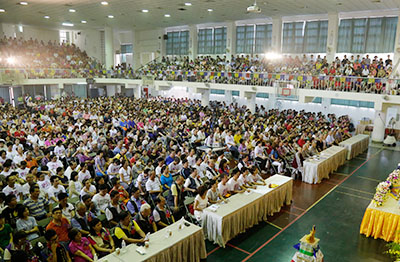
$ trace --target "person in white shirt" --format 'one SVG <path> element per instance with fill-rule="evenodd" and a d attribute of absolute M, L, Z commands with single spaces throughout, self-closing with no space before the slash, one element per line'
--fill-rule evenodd
<path fill-rule="evenodd" d="M 87 169 L 87 165 L 85 163 L 81 163 L 80 166 L 80 170 L 78 174 L 78 177 L 79 181 L 82 181 L 86 179 L 90 179 L 91 177 L 90 173 Z"/>
<path fill-rule="evenodd" d="M 27 165 L 26 161 L 21 161 L 20 163 L 20 167 L 16 170 L 18 173 L 20 178 L 24 179 L 25 180 L 26 180 L 26 176 L 29 172 L 29 168 L 26 167 Z"/>
<path fill-rule="evenodd" d="M 65 159 L 66 155 L 65 153 L 66 151 L 64 145 L 63 145 L 61 140 L 60 139 L 57 143 L 55 149 L 54 147 L 54 152 L 56 156 L 60 159 Z"/>
<path fill-rule="evenodd" d="M 69 179 L 67 180 L 71 180 L 71 173 L 74 171 L 78 172 L 79 168 L 79 166 L 78 166 L 76 161 L 70 161 L 69 164 L 68 168 L 65 170 L 64 175 Z"/>
<path fill-rule="evenodd" d="M 6 155 L 7 159 L 13 160 L 16 153 L 13 149 L 13 143 L 9 142 L 8 141 L 7 146 Z"/>
<path fill-rule="evenodd" d="M 225 138 L 225 143 L 226 145 L 229 149 L 231 153 L 234 158 L 238 159 L 239 155 L 240 155 L 237 147 L 234 141 L 234 137 L 231 130 L 229 130 L 227 136 Z"/>
<path fill-rule="evenodd" d="M 126 189 L 128 188 L 132 181 L 132 170 L 130 166 L 129 167 L 129 162 L 124 159 L 121 162 L 122 167 L 120 168 L 119 173 L 121 185 Z"/>
<path fill-rule="evenodd" d="M 52 205 L 52 203 L 56 203 L 58 200 L 58 194 L 62 192 L 66 193 L 66 192 L 65 188 L 61 185 L 60 186 L 60 181 L 58 177 L 56 176 L 52 176 L 50 179 L 51 185 L 48 190 L 49 201 Z"/>
<path fill-rule="evenodd" d="M 25 160 L 25 158 L 26 158 L 22 148 L 18 147 L 13 159 L 13 163 L 14 161 L 15 165 L 19 165 L 21 162 Z"/>
<path fill-rule="evenodd" d="M 249 170 L 247 168 L 243 168 L 240 175 L 238 179 L 239 185 L 243 188 L 256 188 L 256 186 L 251 185 L 250 181 L 248 179 Z"/>
<path fill-rule="evenodd" d="M 108 207 L 111 202 L 111 200 L 110 196 L 107 192 L 107 185 L 103 184 L 99 186 L 99 193 L 95 194 L 92 199 L 92 201 L 95 205 L 97 208 L 97 210 L 99 210 L 104 213 L 104 210 Z"/>
<path fill-rule="evenodd" d="M 54 155 L 50 158 L 51 160 L 51 161 L 47 163 L 47 166 L 49 170 L 52 174 L 52 175 L 56 175 L 56 171 L 58 167 L 63 167 L 63 165 L 61 161 L 59 160 L 58 159 L 56 155 Z"/>
<path fill-rule="evenodd" d="M 6 178 L 7 185 L 2 191 L 6 196 L 12 194 L 16 197 L 18 203 L 21 200 L 23 200 L 23 189 L 21 185 L 15 183 L 16 181 L 16 172 L 14 172 Z"/>
<path fill-rule="evenodd" d="M 156 171 L 150 171 L 149 178 L 146 183 L 145 185 L 146 187 L 146 191 L 149 193 L 154 201 L 161 192 L 161 188 L 162 190 L 161 184 L 158 178 L 156 177 L 155 172 Z"/>
<path fill-rule="evenodd" d="M 205 177 L 206 177 L 206 173 L 208 165 L 204 162 L 203 161 L 201 157 L 198 157 L 197 156 L 195 165 L 192 166 L 192 168 L 197 170 L 197 172 L 199 175 L 201 179 Z"/>
<path fill-rule="evenodd" d="M 202 220 L 203 216 L 203 211 L 206 207 L 207 209 L 208 201 L 207 194 L 207 190 L 206 186 L 200 186 L 198 189 L 198 194 L 196 195 L 193 208 L 194 208 L 194 215 L 198 222 L 199 221 L 200 222 Z"/>
<path fill-rule="evenodd" d="M 227 183 L 228 179 L 228 176 L 225 174 L 224 174 L 221 180 L 222 181 L 218 183 L 218 190 L 220 195 L 224 197 L 228 197 L 230 193 L 229 187 Z"/>
<path fill-rule="evenodd" d="M 37 183 L 40 189 L 41 193 L 41 194 L 48 195 L 48 189 L 50 188 L 51 184 L 49 180 L 45 179 L 45 174 L 41 172 L 38 172 L 36 175 L 37 179 Z"/>
<path fill-rule="evenodd" d="M 232 177 L 228 180 L 227 184 L 230 192 L 236 193 L 240 193 L 244 192 L 244 187 L 240 185 L 240 183 L 238 180 L 240 173 L 240 172 L 236 167 L 232 172 Z"/>
<path fill-rule="evenodd" d="M 247 176 L 247 178 L 248 182 L 252 185 L 266 185 L 266 184 L 263 178 L 259 175 L 259 171 L 257 167 L 254 166 L 250 168 L 249 173 Z"/>
<path fill-rule="evenodd" d="M 168 167 L 169 167 L 170 172 L 173 176 L 179 172 L 180 172 L 180 171 L 183 167 L 183 166 L 179 158 L 180 157 L 175 157 L 173 162 L 170 163 Z"/>
<path fill-rule="evenodd" d="M 149 175 L 150 169 L 146 168 L 137 178 L 135 183 L 135 187 L 139 189 L 141 194 L 144 195 L 146 192 L 146 188 L 145 188 L 147 180 L 149 179 Z"/>
<path fill-rule="evenodd" d="M 113 159 L 113 161 L 109 166 L 107 170 L 107 174 L 108 174 L 110 180 L 114 177 L 118 176 L 119 172 L 119 171 L 121 167 L 119 159 Z"/>
<path fill-rule="evenodd" d="M 81 190 L 80 191 L 80 196 L 83 197 L 84 195 L 88 195 L 93 196 L 96 194 L 96 188 L 95 186 L 91 184 L 91 179 L 84 179 L 82 183 L 83 183 L 83 186 Z"/>
<path fill-rule="evenodd" d="M 196 162 L 195 148 L 194 150 L 193 148 L 190 152 L 188 157 L 187 158 L 189 165 L 190 166 L 194 166 Z"/>
<path fill-rule="evenodd" d="M 29 145 L 33 146 L 37 145 L 39 141 L 39 138 L 38 133 L 37 135 L 33 129 L 27 137 L 27 141 Z"/>
<path fill-rule="evenodd" d="M 162 167 L 164 166 L 164 162 L 165 162 L 162 158 L 158 158 L 157 161 L 158 164 L 156 168 L 155 167 L 155 172 L 157 177 L 160 178 L 162 174 Z"/>
<path fill-rule="evenodd" d="M 60 193 L 59 193 L 57 197 L 58 199 L 58 203 L 59 203 L 58 207 L 61 208 L 63 216 L 69 220 L 70 221 L 71 221 L 75 214 L 75 210 L 74 206 L 70 203 L 68 203 L 68 196 L 66 193 L 62 192 Z"/>

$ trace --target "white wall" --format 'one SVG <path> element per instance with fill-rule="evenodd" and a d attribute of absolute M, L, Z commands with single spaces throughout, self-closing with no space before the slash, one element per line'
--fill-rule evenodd
<path fill-rule="evenodd" d="M 100 30 L 96 30 L 89 29 L 89 30 L 72 31 L 73 37 L 73 43 L 77 46 L 82 50 L 86 51 L 86 52 L 90 57 L 94 57 L 95 58 L 99 61 L 102 59 L 101 46 Z"/>
<path fill-rule="evenodd" d="M 2 38 L 3 36 L 12 37 L 21 37 L 26 40 L 29 40 L 30 38 L 35 39 L 42 40 L 46 43 L 51 40 L 52 41 L 57 40 L 55 41 L 59 41 L 59 31 L 57 30 L 43 28 L 28 26 L 23 25 L 23 32 L 19 31 L 18 25 L 8 24 L 3 23 L 1 26 Z"/>
<path fill-rule="evenodd" d="M 337 116 L 348 115 L 356 126 L 358 122 L 364 118 L 368 118 L 374 121 L 375 115 L 375 110 L 372 108 L 361 108 L 348 106 L 334 105 L 330 105 L 328 111 L 329 113 L 333 113 Z M 280 109 L 282 110 L 293 109 L 299 111 L 304 110 L 308 112 L 324 112 L 322 104 L 318 103 L 300 103 L 296 101 L 283 100 L 279 100 L 281 103 Z M 195 93 L 193 89 L 182 86 L 173 86 L 170 90 L 166 91 L 160 91 L 159 94 L 166 97 L 185 98 L 197 99 L 201 100 L 201 94 Z M 226 101 L 225 96 L 223 95 L 210 94 L 210 101 Z M 256 98 L 256 104 L 259 106 L 264 105 L 265 108 L 268 108 L 268 104 L 269 100 L 262 98 Z M 237 102 L 240 106 L 248 104 L 245 98 L 234 96 L 232 101 Z M 400 112 L 400 106 L 398 111 Z"/>
<path fill-rule="evenodd" d="M 133 46 L 134 59 L 134 63 L 135 69 L 148 62 L 148 56 L 152 54 L 156 58 L 160 56 L 162 48 L 163 41 L 167 41 L 162 39 L 163 33 L 164 35 L 164 30 L 160 29 L 155 29 L 157 30 L 136 31 L 134 36 L 135 40 Z"/>

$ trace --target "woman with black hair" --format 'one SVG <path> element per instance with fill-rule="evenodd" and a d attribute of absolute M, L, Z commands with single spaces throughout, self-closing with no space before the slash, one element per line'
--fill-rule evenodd
<path fill-rule="evenodd" d="M 89 241 L 92 245 L 99 255 L 99 257 L 102 257 L 110 253 L 114 252 L 115 248 L 115 245 L 112 237 L 110 233 L 107 229 L 103 227 L 102 223 L 99 219 L 95 218 L 93 220 L 89 222 L 90 231 L 89 240 Z"/>
<path fill-rule="evenodd" d="M 20 205 L 17 210 L 19 219 L 16 222 L 16 226 L 18 231 L 23 230 L 27 235 L 27 239 L 30 240 L 40 237 L 38 236 L 39 229 L 36 221 L 34 217 L 30 216 L 29 215 L 29 210 L 26 206 Z"/>

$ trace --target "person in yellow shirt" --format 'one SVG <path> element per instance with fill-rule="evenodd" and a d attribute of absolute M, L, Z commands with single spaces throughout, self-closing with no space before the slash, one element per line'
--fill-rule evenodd
<path fill-rule="evenodd" d="M 234 136 L 234 141 L 236 145 L 239 145 L 240 143 L 241 138 L 242 140 L 242 135 L 239 130 L 238 130 Z"/>
<path fill-rule="evenodd" d="M 120 220 L 120 222 L 115 229 L 116 244 L 117 247 L 121 247 L 122 242 L 123 240 L 125 241 L 127 245 L 133 243 L 144 243 L 145 239 L 145 234 L 134 220 L 131 219 L 131 215 L 127 211 L 123 211 L 119 214 Z"/>

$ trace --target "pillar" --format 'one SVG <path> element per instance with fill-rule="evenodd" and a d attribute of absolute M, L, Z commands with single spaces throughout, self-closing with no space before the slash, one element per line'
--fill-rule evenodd
<path fill-rule="evenodd" d="M 229 61 L 230 61 L 231 55 L 235 55 L 236 51 L 236 26 L 235 22 L 231 21 L 227 23 L 226 28 L 227 26 L 226 45 L 226 56 Z"/>
<path fill-rule="evenodd" d="M 107 85 L 106 88 L 107 96 L 110 97 L 115 96 L 117 92 L 116 90 L 116 86 L 114 85 Z"/>
<path fill-rule="evenodd" d="M 105 64 L 107 69 L 109 69 L 114 66 L 114 40 L 113 29 L 109 27 L 105 27 L 104 31 L 105 47 Z"/>
<path fill-rule="evenodd" d="M 279 53 L 282 51 L 281 47 L 282 31 L 282 18 L 280 17 L 273 17 L 272 22 L 272 51 Z"/>
<path fill-rule="evenodd" d="M 266 107 L 267 110 L 274 109 L 275 107 L 277 95 L 272 93 L 269 93 L 268 99 L 268 103 Z"/>
<path fill-rule="evenodd" d="M 197 35 L 198 37 L 197 26 L 195 25 L 190 25 L 189 28 L 189 59 L 192 60 L 196 59 L 198 54 L 198 44 Z"/>
<path fill-rule="evenodd" d="M 202 90 L 201 93 L 201 105 L 204 106 L 209 106 L 210 96 L 210 90 Z"/>
<path fill-rule="evenodd" d="M 328 13 L 328 33 L 327 40 L 326 55 L 328 63 L 331 63 L 335 58 L 337 50 L 338 31 L 339 29 L 339 18 L 338 13 L 332 12 L 334 13 Z"/>
<path fill-rule="evenodd" d="M 375 114 L 374 124 L 373 128 L 372 137 L 372 141 L 380 143 L 383 142 L 385 134 L 385 121 L 386 115 L 384 112 L 380 111 L 377 110 Z"/>
<path fill-rule="evenodd" d="M 394 48 L 394 56 L 392 60 L 393 60 L 393 69 L 392 76 L 395 76 L 396 74 L 396 73 L 400 72 L 400 12 L 399 10 L 398 15 L 399 17 L 397 27 L 396 38 Z"/>
<path fill-rule="evenodd" d="M 248 93 L 244 96 L 246 96 L 247 107 L 253 115 L 255 113 L 256 103 L 256 93 Z"/>
<path fill-rule="evenodd" d="M 141 98 L 142 94 L 141 96 L 141 92 L 142 88 L 141 85 L 135 85 L 133 95 L 134 93 L 134 96 L 136 99 Z"/>
<path fill-rule="evenodd" d="M 322 108 L 322 113 L 326 115 L 327 114 L 330 112 L 331 98 L 322 98 L 321 104 Z"/>
<path fill-rule="evenodd" d="M 232 91 L 230 90 L 226 90 L 225 93 L 225 101 L 227 105 L 230 105 L 233 101 Z"/>

